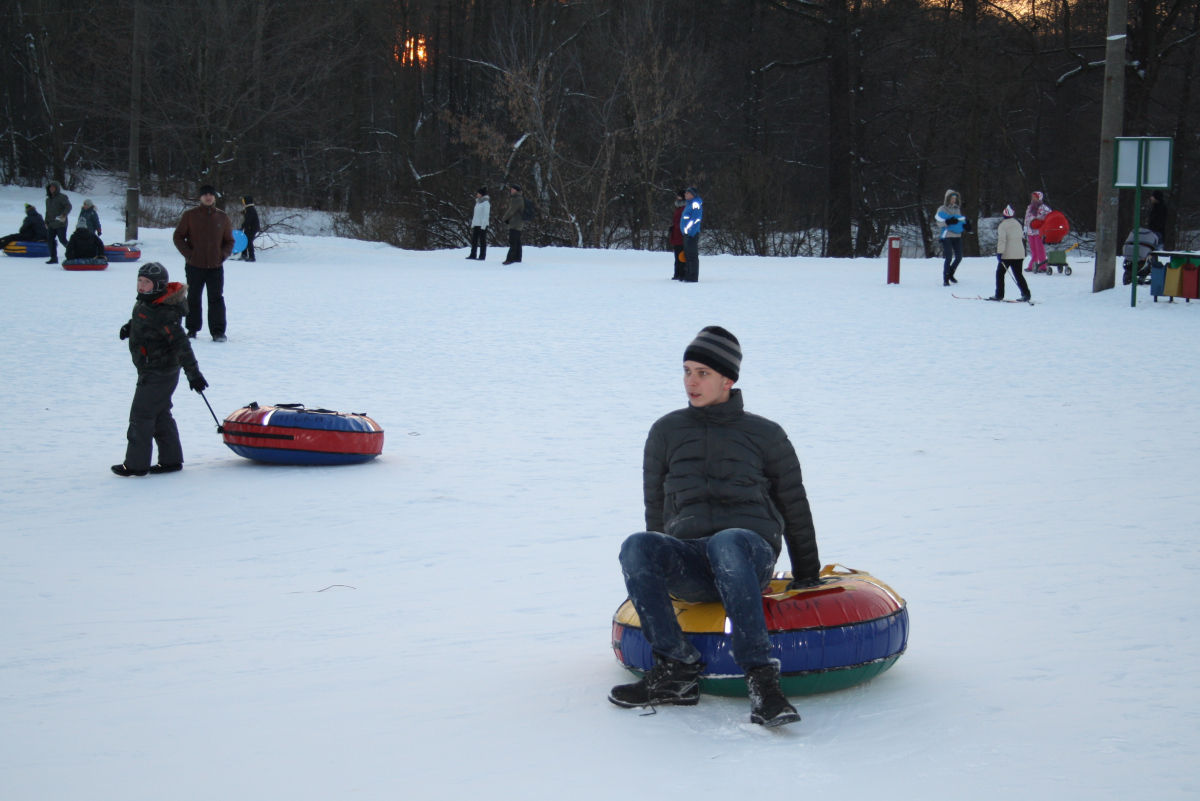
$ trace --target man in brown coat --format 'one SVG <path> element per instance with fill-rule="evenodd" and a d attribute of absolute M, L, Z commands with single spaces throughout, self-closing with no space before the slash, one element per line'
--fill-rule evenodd
<path fill-rule="evenodd" d="M 521 232 L 524 224 L 525 199 L 521 193 L 521 187 L 515 184 L 510 187 L 510 199 L 508 207 L 502 217 L 502 221 L 508 225 L 510 246 L 504 265 L 522 262 L 522 254 Z"/>
<path fill-rule="evenodd" d="M 234 244 L 231 221 L 228 215 L 215 207 L 217 192 L 210 184 L 199 187 L 200 205 L 184 213 L 174 233 L 174 244 L 185 260 L 185 270 L 188 289 L 188 311 L 186 323 L 189 338 L 195 338 L 202 325 L 203 318 L 201 297 L 206 288 L 209 308 L 208 319 L 210 333 L 216 342 L 226 342 L 226 311 L 223 295 L 223 262 L 231 255 Z"/>

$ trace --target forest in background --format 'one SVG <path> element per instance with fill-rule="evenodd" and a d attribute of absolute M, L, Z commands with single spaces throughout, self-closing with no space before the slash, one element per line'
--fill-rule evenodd
<path fill-rule="evenodd" d="M 125 173 L 129 156 L 132 65 L 141 59 L 140 182 L 145 195 L 191 198 L 201 183 L 214 183 L 225 201 L 250 192 L 262 203 L 334 212 L 342 233 L 416 249 L 464 246 L 476 188 L 520 183 L 541 212 L 525 233 L 526 244 L 664 250 L 677 188 L 696 186 L 705 200 L 703 250 L 736 254 L 878 256 L 889 231 L 918 232 L 927 254 L 937 252 L 930 220 L 948 187 L 960 192 L 969 217 L 991 217 L 1010 204 L 1022 214 L 1031 190 L 1039 190 L 1083 232 L 1094 228 L 1107 2 L 1095 0 L 611 0 L 2 0 L 0 182 L 37 186 L 55 177 L 69 188 L 86 172 Z M 1175 137 L 1168 242 L 1183 247 L 1198 228 L 1196 105 L 1191 92 L 1200 41 L 1200 0 L 1130 0 L 1124 134 Z M 1132 219 L 1132 192 L 1122 193 L 1122 239 Z M 963 241 L 968 255 L 979 253 L 974 236 Z"/>

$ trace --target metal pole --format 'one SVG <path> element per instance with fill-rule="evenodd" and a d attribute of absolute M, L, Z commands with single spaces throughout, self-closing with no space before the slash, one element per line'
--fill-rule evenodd
<path fill-rule="evenodd" d="M 131 98 L 128 173 L 128 180 L 126 198 L 126 221 L 125 238 L 127 242 L 136 241 L 139 235 L 140 211 L 140 117 L 142 73 L 142 62 L 141 43 L 143 38 L 142 25 L 144 14 L 141 0 L 134 0 L 134 30 L 132 46 L 133 58 L 131 81 Z"/>
<path fill-rule="evenodd" d="M 1131 307 L 1136 308 L 1138 277 L 1138 267 L 1140 259 L 1140 220 L 1143 162 L 1143 154 L 1147 144 L 1139 139 L 1138 143 L 1137 168 L 1137 175 L 1135 187 L 1135 203 L 1133 231 L 1133 259 L 1131 287 Z"/>
<path fill-rule="evenodd" d="M 1093 292 L 1098 292 L 1115 287 L 1115 267 L 1118 238 L 1119 191 L 1114 185 L 1114 139 L 1122 135 L 1124 114 L 1127 10 L 1128 0 L 1109 0 L 1107 36 L 1098 178 L 1094 277 Z"/>

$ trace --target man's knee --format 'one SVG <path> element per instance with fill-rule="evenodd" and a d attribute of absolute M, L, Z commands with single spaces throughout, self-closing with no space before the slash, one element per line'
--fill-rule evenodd
<path fill-rule="evenodd" d="M 622 544 L 619 558 L 623 567 L 628 568 L 654 562 L 655 555 L 661 544 L 661 540 L 665 535 L 654 532 L 639 532 L 628 537 Z"/>

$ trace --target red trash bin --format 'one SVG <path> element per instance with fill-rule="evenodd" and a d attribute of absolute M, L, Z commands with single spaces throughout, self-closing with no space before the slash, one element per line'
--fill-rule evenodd
<path fill-rule="evenodd" d="M 1181 287 L 1182 297 L 1189 299 L 1200 299 L 1200 265 L 1193 261 L 1190 261 L 1184 264 L 1182 271 Z"/>
<path fill-rule="evenodd" d="M 901 236 L 888 237 L 888 261 L 887 284 L 900 284 L 900 278 Z"/>

